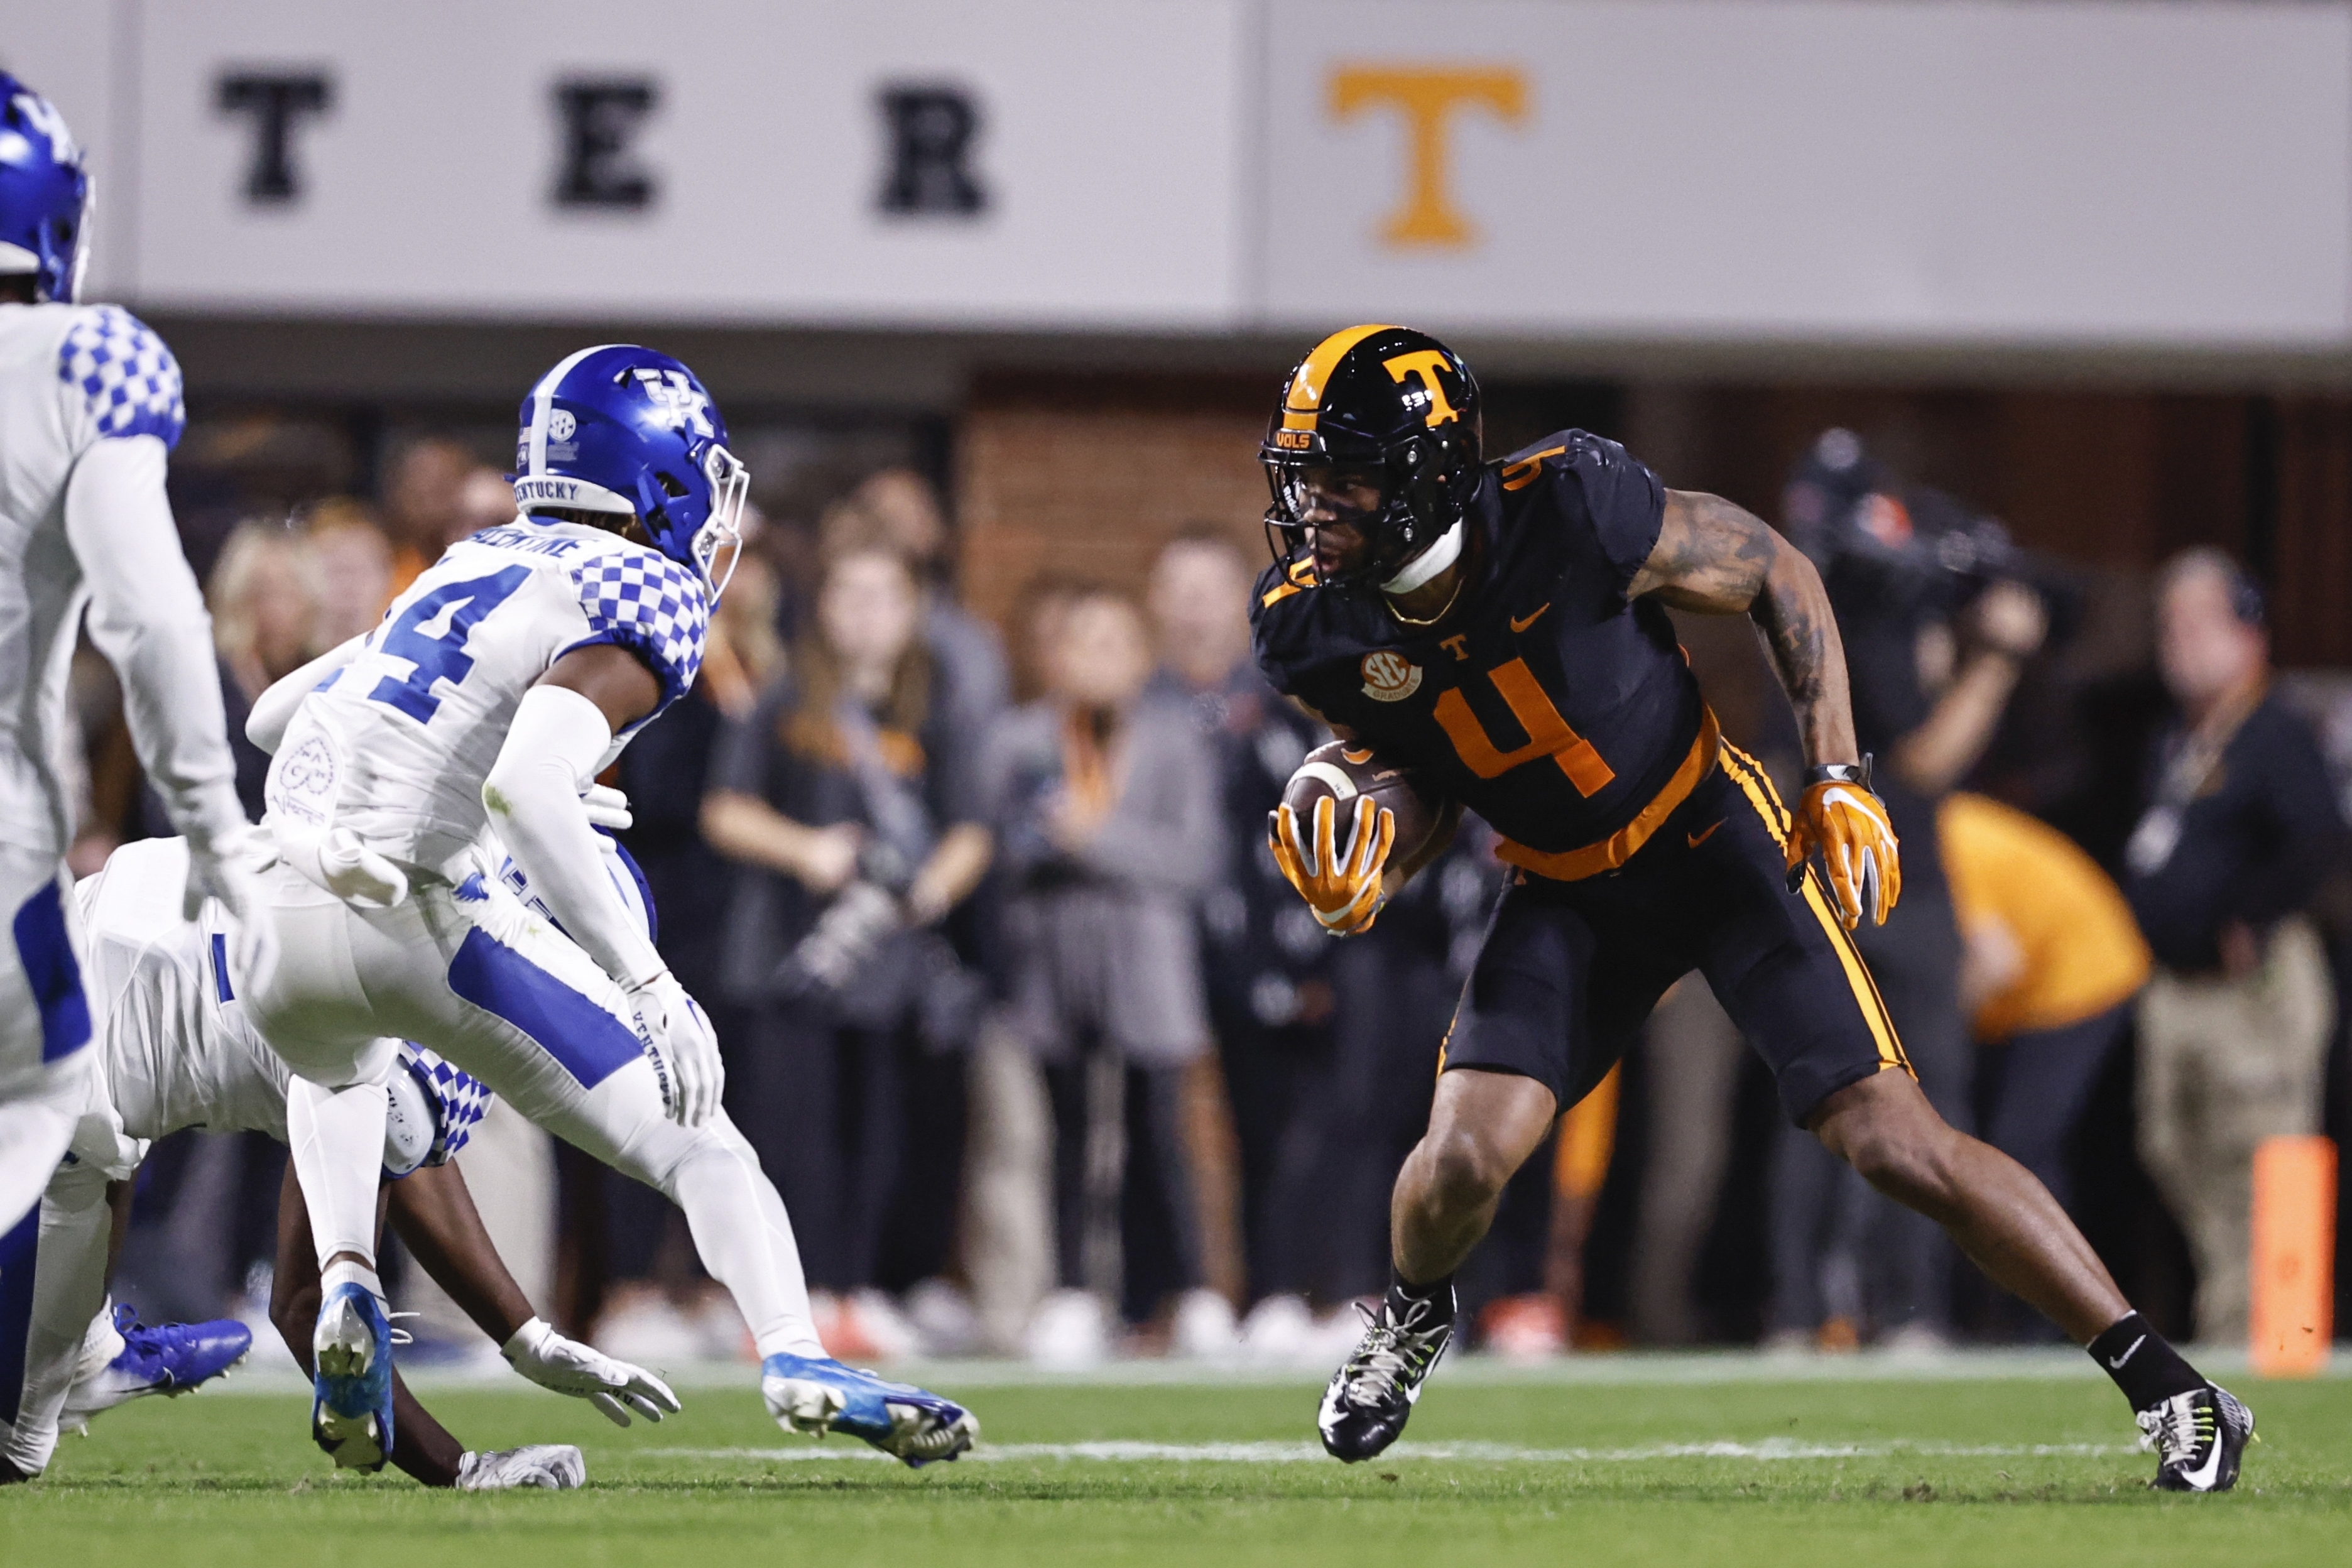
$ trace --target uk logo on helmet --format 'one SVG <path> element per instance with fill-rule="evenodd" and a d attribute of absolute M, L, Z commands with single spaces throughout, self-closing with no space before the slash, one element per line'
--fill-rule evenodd
<path fill-rule="evenodd" d="M 633 369 L 632 375 L 671 427 L 707 438 L 716 435 L 710 415 L 709 399 L 688 375 L 681 370 L 642 367 Z"/>

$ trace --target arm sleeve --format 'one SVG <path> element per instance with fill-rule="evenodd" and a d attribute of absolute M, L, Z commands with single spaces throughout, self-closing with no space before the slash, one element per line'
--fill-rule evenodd
<path fill-rule="evenodd" d="M 1654 552 L 1663 526 L 1664 488 L 1654 473 L 1615 442 L 1579 430 L 1566 433 L 1564 467 L 1579 487 L 1601 552 L 1617 574 L 1620 590 L 1630 584 Z"/>
<path fill-rule="evenodd" d="M 165 493 L 166 447 L 157 436 L 98 439 L 80 456 L 68 480 L 65 501 L 65 532 L 92 595 L 88 626 L 92 640 L 116 668 L 124 689 L 126 715 L 136 753 L 174 827 L 205 850 L 243 826 L 208 617 L 193 573 L 182 552 Z"/>
<path fill-rule="evenodd" d="M 578 944 L 615 981 L 631 988 L 658 976 L 667 966 L 605 870 L 601 847 L 580 797 L 609 748 L 613 736 L 603 712 L 585 696 L 565 688 L 538 684 L 525 693 L 481 792 L 489 818 L 537 896 Z"/>
<path fill-rule="evenodd" d="M 245 727 L 246 738 L 263 752 L 274 755 L 302 700 L 333 678 L 356 658 L 366 644 L 367 633 L 351 638 L 278 679 L 256 700 L 248 713 Z"/>

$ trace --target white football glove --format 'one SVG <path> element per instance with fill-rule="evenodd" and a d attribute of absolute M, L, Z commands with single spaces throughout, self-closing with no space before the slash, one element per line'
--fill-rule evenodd
<path fill-rule="evenodd" d="M 530 1445 L 502 1451 L 467 1451 L 461 1458 L 456 1487 L 467 1490 L 493 1490 L 530 1488 L 548 1489 L 574 1489 L 585 1483 L 584 1459 L 579 1447 L 568 1445 Z"/>
<path fill-rule="evenodd" d="M 620 789 L 592 783 L 581 797 L 589 821 L 593 826 L 613 832 L 625 831 L 633 826 L 634 819 L 627 795 Z"/>
<path fill-rule="evenodd" d="M 552 1392 L 586 1399 L 615 1425 L 630 1426 L 632 1410 L 656 1423 L 682 1407 L 671 1389 L 656 1375 L 562 1336 L 536 1316 L 517 1330 L 501 1349 L 501 1355 L 525 1378 Z M 515 1454 L 558 1451 L 521 1449 Z"/>
<path fill-rule="evenodd" d="M 205 898 L 218 898 L 230 918 L 236 989 L 242 994 L 264 990 L 274 972 L 278 955 L 278 937 L 262 902 L 255 835 L 248 829 L 223 835 L 208 845 L 192 837 L 189 841 L 190 860 L 184 898 L 183 920 L 193 922 L 201 917 Z"/>
<path fill-rule="evenodd" d="M 628 987 L 625 993 L 667 1077 L 672 1117 L 688 1129 L 701 1126 L 719 1108 L 726 1077 L 715 1034 L 706 1016 L 668 970 L 665 969 L 650 979 Z"/>

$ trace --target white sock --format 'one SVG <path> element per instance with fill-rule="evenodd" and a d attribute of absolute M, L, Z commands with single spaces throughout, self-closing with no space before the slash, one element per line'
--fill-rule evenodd
<path fill-rule="evenodd" d="M 381 1295 L 375 1282 L 377 1197 L 381 1176 L 388 1094 L 383 1084 L 362 1084 L 331 1091 L 298 1077 L 289 1079 L 287 1108 L 290 1153 L 308 1210 L 316 1252 L 328 1288 L 338 1281 L 328 1262 L 339 1253 L 352 1253 L 365 1268 L 365 1282 Z"/>
<path fill-rule="evenodd" d="M 331 1292 L 342 1284 L 356 1284 L 362 1287 L 381 1302 L 385 1295 L 374 1267 L 345 1258 L 330 1264 L 322 1272 L 322 1294 Z"/>
<path fill-rule="evenodd" d="M 111 1213 L 105 1200 L 105 1181 L 101 1172 L 79 1163 L 58 1172 L 43 1205 L 37 1247 L 30 1316 L 25 1332 L 24 1368 L 16 1421 L 5 1454 L 17 1469 L 31 1475 L 46 1468 L 54 1449 L 62 1409 L 71 1387 L 98 1351 L 104 1350 L 100 1371 L 122 1344 L 106 1314 L 105 1269 Z"/>
<path fill-rule="evenodd" d="M 702 1138 L 675 1169 L 664 1190 L 683 1208 L 704 1268 L 729 1289 L 751 1332 L 761 1357 L 780 1353 L 822 1358 L 827 1354 L 812 1321 L 805 1280 L 789 1218 L 776 1189 L 759 1166 L 755 1153 L 730 1123 Z"/>
<path fill-rule="evenodd" d="M 114 1302 L 108 1295 L 89 1322 L 83 1338 L 74 1380 L 78 1382 L 104 1371 L 126 1347 L 125 1338 L 114 1326 L 112 1320 Z"/>

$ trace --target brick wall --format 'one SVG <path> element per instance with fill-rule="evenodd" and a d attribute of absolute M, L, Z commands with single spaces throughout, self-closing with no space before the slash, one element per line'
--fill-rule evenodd
<path fill-rule="evenodd" d="M 961 585 L 967 604 L 1003 629 L 1018 653 L 1017 615 L 1024 589 L 1043 576 L 1108 584 L 1140 595 L 1153 557 L 1169 537 L 1204 523 L 1230 531 L 1254 565 L 1265 558 L 1261 520 L 1268 495 L 1255 455 L 1272 391 L 1252 377 L 1006 376 L 982 377 L 959 430 L 956 458 L 958 510 L 961 531 Z"/>

